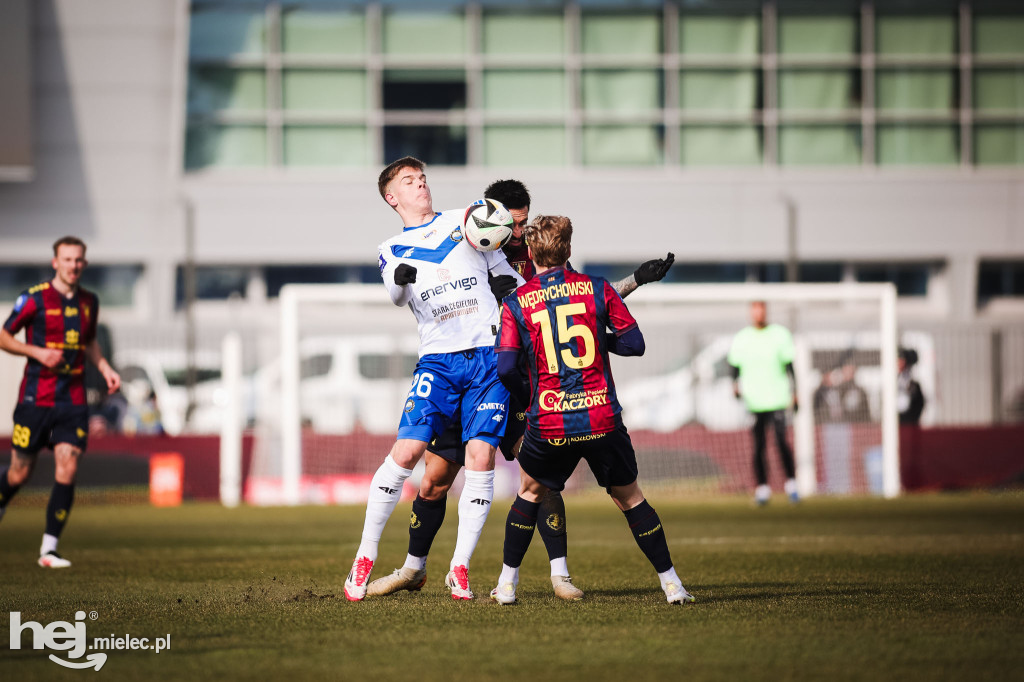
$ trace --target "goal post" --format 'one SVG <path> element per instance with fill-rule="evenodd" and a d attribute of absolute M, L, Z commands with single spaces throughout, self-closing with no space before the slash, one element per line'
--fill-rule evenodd
<path fill-rule="evenodd" d="M 883 495 L 888 498 L 898 497 L 901 492 L 897 395 L 897 348 L 898 340 L 895 286 L 891 283 L 780 283 L 776 284 L 665 284 L 638 289 L 629 299 L 630 307 L 662 303 L 721 304 L 755 302 L 799 304 L 804 303 L 839 304 L 865 302 L 877 305 L 881 383 L 880 408 Z M 804 380 L 798 383 L 798 398 L 804 409 L 798 411 L 794 420 L 794 443 L 798 466 L 797 480 L 802 496 L 817 493 L 817 483 L 813 433 L 814 427 L 811 386 Z M 809 376 L 807 353 L 798 348 L 796 367 L 798 375 Z"/>
<path fill-rule="evenodd" d="M 733 396 L 725 358 L 733 335 L 748 323 L 748 303 L 761 299 L 769 305 L 769 321 L 789 327 L 794 335 L 800 408 L 793 417 L 791 440 L 797 457 L 797 482 L 802 495 L 875 493 L 894 498 L 901 490 L 898 440 L 896 291 L 892 284 L 837 283 L 829 284 L 654 284 L 640 288 L 626 299 L 648 342 L 643 358 L 615 358 L 613 368 L 625 423 L 633 438 L 645 490 L 672 493 L 745 493 L 752 491 L 750 416 Z M 415 322 L 407 309 L 394 306 L 381 286 L 365 284 L 316 285 L 289 284 L 280 289 L 280 330 L 276 338 L 259 338 L 261 367 L 247 383 L 248 422 L 255 424 L 252 467 L 245 483 L 245 500 L 255 504 L 282 504 L 358 502 L 379 462 L 391 447 L 415 367 L 418 343 Z M 848 384 L 861 384 L 862 404 L 853 412 L 842 404 L 843 417 L 830 416 L 826 385 L 835 385 L 849 368 Z M 593 482 L 586 467 L 580 467 L 565 492 L 591 489 Z M 772 484 L 781 482 L 770 443 Z"/>

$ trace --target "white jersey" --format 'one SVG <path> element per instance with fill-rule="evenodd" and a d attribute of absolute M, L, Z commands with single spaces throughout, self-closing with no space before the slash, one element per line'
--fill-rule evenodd
<path fill-rule="evenodd" d="M 421 226 L 408 228 L 379 246 L 379 266 L 383 280 L 395 305 L 408 305 L 416 316 L 420 338 L 419 355 L 453 352 L 478 347 L 493 346 L 499 320 L 498 306 L 488 284 L 488 273 L 516 276 L 517 286 L 526 283 L 509 265 L 501 249 L 486 253 L 475 250 L 463 237 L 461 224 L 464 208 L 436 213 L 433 220 Z M 401 287 L 394 282 L 394 271 L 401 262 L 417 268 L 416 282 Z"/>

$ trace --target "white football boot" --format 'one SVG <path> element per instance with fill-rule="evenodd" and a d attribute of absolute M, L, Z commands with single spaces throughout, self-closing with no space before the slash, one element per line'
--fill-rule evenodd
<path fill-rule="evenodd" d="M 669 582 L 664 588 L 668 604 L 682 604 L 695 602 L 695 597 L 687 592 L 685 588 L 681 584 L 674 582 Z"/>
<path fill-rule="evenodd" d="M 509 605 L 516 602 L 516 591 L 517 587 L 516 583 L 509 581 L 500 583 L 491 591 L 490 596 L 492 600 L 502 605 Z"/>
<path fill-rule="evenodd" d="M 350 601 L 360 601 L 365 598 L 367 591 L 367 586 L 374 562 L 367 557 L 357 557 L 353 563 L 352 568 L 345 581 L 344 588 L 345 598 Z"/>
<path fill-rule="evenodd" d="M 56 551 L 50 551 L 40 556 L 37 562 L 40 567 L 49 568 L 66 568 L 71 567 L 72 563 L 68 560 L 59 555 Z"/>
<path fill-rule="evenodd" d="M 561 599 L 569 601 L 577 601 L 582 600 L 585 593 L 573 584 L 570 576 L 552 576 L 551 578 L 552 585 L 554 589 L 555 595 Z"/>
<path fill-rule="evenodd" d="M 469 587 L 468 570 L 465 566 L 459 565 L 451 569 L 447 575 L 445 583 L 447 587 L 451 590 L 451 595 L 454 600 L 472 600 L 475 596 Z"/>
<path fill-rule="evenodd" d="M 407 567 L 403 567 L 395 570 L 392 574 L 373 581 L 367 585 L 366 596 L 381 596 L 391 594 L 402 590 L 419 591 L 426 584 L 427 576 L 425 568 L 419 570 Z"/>

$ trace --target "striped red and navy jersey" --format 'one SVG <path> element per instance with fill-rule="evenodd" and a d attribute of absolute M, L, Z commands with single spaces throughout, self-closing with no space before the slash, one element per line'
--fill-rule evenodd
<path fill-rule="evenodd" d="M 517 245 L 507 244 L 501 248 L 512 268 L 528 282 L 535 276 L 535 268 L 529 253 L 525 240 L 523 240 Z"/>
<path fill-rule="evenodd" d="M 614 430 L 618 426 L 621 408 L 617 401 L 607 348 L 606 328 L 619 336 L 637 327 L 637 323 L 618 294 L 606 280 L 559 267 L 535 277 L 505 300 L 497 350 L 524 352 L 530 380 L 531 404 L 527 413 L 528 428 L 547 438 L 604 433 Z"/>
<path fill-rule="evenodd" d="M 19 393 L 19 403 L 48 407 L 58 405 L 87 405 L 84 383 L 85 348 L 96 336 L 99 305 L 96 295 L 79 287 L 71 298 L 66 298 L 47 281 L 29 288 L 19 296 L 3 328 L 13 336 L 25 328 L 25 343 L 36 346 L 63 349 L 63 359 L 55 368 L 49 369 L 34 359 L 28 358 Z"/>

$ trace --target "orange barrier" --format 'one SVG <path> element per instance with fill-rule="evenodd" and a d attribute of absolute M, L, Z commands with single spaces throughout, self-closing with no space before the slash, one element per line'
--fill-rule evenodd
<path fill-rule="evenodd" d="M 151 505 L 159 507 L 179 506 L 182 502 L 184 483 L 184 459 L 180 453 L 161 453 L 150 456 L 150 477 L 149 484 Z"/>

